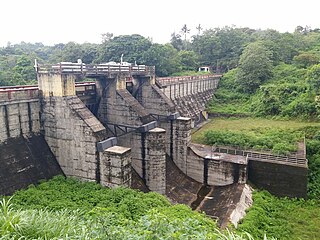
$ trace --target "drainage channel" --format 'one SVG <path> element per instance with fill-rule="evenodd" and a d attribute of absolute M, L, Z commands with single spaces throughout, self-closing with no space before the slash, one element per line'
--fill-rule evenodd
<path fill-rule="evenodd" d="M 191 206 L 192 210 L 198 209 L 197 208 L 201 203 L 205 197 L 206 196 L 208 195 L 212 188 L 207 185 L 202 185 L 202 186 L 199 190 L 197 194 L 197 199 L 191 203 Z"/>

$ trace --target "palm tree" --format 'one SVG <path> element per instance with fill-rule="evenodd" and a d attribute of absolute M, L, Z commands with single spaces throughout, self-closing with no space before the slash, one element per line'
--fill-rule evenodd
<path fill-rule="evenodd" d="M 190 31 L 190 29 L 188 29 L 186 24 L 184 24 L 181 30 L 181 33 L 183 33 L 185 37 L 185 41 L 186 41 L 186 37 L 187 35 Z"/>
<path fill-rule="evenodd" d="M 203 29 L 200 24 L 195 28 L 198 30 L 198 35 L 200 35 L 201 31 L 202 29 L 203 31 Z"/>

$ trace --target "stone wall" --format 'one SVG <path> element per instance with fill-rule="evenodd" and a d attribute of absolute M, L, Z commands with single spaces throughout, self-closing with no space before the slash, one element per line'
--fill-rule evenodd
<path fill-rule="evenodd" d="M 253 160 L 249 159 L 249 167 L 248 178 L 257 188 L 261 188 L 267 190 L 274 195 L 282 197 L 286 196 L 291 197 L 298 197 L 307 198 L 307 182 L 308 168 L 304 166 L 285 164 L 265 160 L 263 161 Z"/>
<path fill-rule="evenodd" d="M 32 90 L 18 91 L 0 91 L 0 142 L 5 142 L 8 138 L 12 138 L 33 133 L 38 133 L 40 128 L 39 117 L 39 106 L 38 89 Z"/>

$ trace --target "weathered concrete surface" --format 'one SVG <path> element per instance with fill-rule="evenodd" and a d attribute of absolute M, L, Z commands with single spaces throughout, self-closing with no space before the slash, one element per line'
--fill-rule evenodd
<path fill-rule="evenodd" d="M 32 89 L 21 91 L 16 89 L 11 91 L 0 91 L 0 143 L 7 140 L 8 138 L 12 138 L 33 133 L 38 133 L 40 128 L 39 117 L 39 106 L 38 89 Z"/>
<path fill-rule="evenodd" d="M 210 146 L 203 145 L 199 144 L 189 144 L 188 152 L 188 156 L 187 167 L 186 171 L 188 175 L 197 181 L 202 182 L 209 185 L 216 186 L 222 186 L 229 185 L 235 183 L 247 183 L 247 157 L 241 156 L 222 153 L 215 153 Z"/>
<path fill-rule="evenodd" d="M 166 131 L 161 128 L 154 128 L 146 133 L 145 152 L 145 158 L 142 163 L 144 166 L 146 184 L 151 191 L 155 191 L 161 194 L 165 194 L 166 190 L 166 151 L 165 147 L 166 145 L 165 141 Z"/>
<path fill-rule="evenodd" d="M 56 175 L 63 174 L 63 173 L 58 163 L 42 135 L 36 135 L 32 134 L 28 137 L 24 137 L 10 138 L 0 144 L 0 195 L 7 195 L 11 194 L 15 191 L 26 187 L 31 184 L 36 184 L 43 179 L 49 179 Z"/>
<path fill-rule="evenodd" d="M 104 186 L 111 187 L 119 186 L 123 186 L 130 187 L 131 185 L 131 149 L 126 147 L 118 146 L 113 146 L 100 153 L 100 167 L 101 179 L 100 183 Z"/>
<path fill-rule="evenodd" d="M 245 184 L 242 193 L 240 197 L 240 200 L 236 203 L 236 207 L 235 208 L 230 215 L 230 217 L 229 219 L 232 224 L 236 227 L 237 227 L 238 223 L 246 214 L 246 210 L 251 207 L 253 202 L 252 195 L 253 190 L 249 185 Z"/>
<path fill-rule="evenodd" d="M 204 194 L 203 193 L 204 186 L 202 183 L 198 182 L 184 174 L 174 163 L 170 158 L 167 158 L 166 168 L 167 170 L 167 183 L 166 196 L 174 203 L 179 203 L 188 205 L 194 209 L 200 211 L 204 211 L 208 216 L 218 220 L 218 224 L 223 227 L 226 227 L 230 222 L 236 225 L 239 220 L 245 215 L 245 210 L 252 205 L 252 198 L 251 189 L 248 185 L 235 183 L 227 186 L 206 186 Z"/>
<path fill-rule="evenodd" d="M 116 89 L 117 80 L 112 79 L 108 81 L 108 86 L 101 90 L 102 94 L 98 111 L 98 117 L 100 121 L 104 124 L 119 124 L 133 126 L 139 126 L 146 123 L 150 122 L 154 120 L 138 101 L 125 89 Z M 103 83 L 99 83 L 99 85 L 103 85 Z"/>
<path fill-rule="evenodd" d="M 52 151 L 56 157 L 61 167 L 66 175 L 78 177 L 82 179 L 100 182 L 100 166 L 98 154 L 96 148 L 96 143 L 105 139 L 106 134 L 106 130 L 103 126 L 86 107 L 77 96 L 69 96 L 67 97 L 55 97 L 43 98 L 42 107 L 42 121 L 45 138 Z"/>
<path fill-rule="evenodd" d="M 148 112 L 152 114 L 156 114 L 164 116 L 167 116 L 175 112 L 175 106 L 171 100 L 160 90 L 158 86 L 149 84 L 143 84 L 141 88 L 138 89 L 141 91 L 138 91 L 136 97 L 141 104 Z"/>
<path fill-rule="evenodd" d="M 146 193 L 151 191 L 150 190 L 149 188 L 148 188 L 143 180 L 134 169 L 135 168 L 131 168 L 131 188 L 138 190 L 139 190 Z"/>
<path fill-rule="evenodd" d="M 240 220 L 244 209 L 250 207 L 252 202 L 251 195 L 251 190 L 244 184 L 231 184 L 233 185 L 218 187 L 212 187 L 212 188 L 208 195 L 206 195 L 197 210 L 203 211 L 208 215 L 218 219 L 218 224 L 223 228 L 227 226 L 231 222 L 236 225 L 236 221 Z"/>
<path fill-rule="evenodd" d="M 188 175 L 187 170 L 188 147 L 191 142 L 191 119 L 189 118 L 184 117 L 180 117 L 174 121 L 172 127 L 172 156 L 171 156 L 174 162 L 178 167 L 183 172 Z"/>
<path fill-rule="evenodd" d="M 197 198 L 197 193 L 200 189 L 202 187 L 202 183 L 196 181 L 184 174 L 174 163 L 169 157 L 167 157 L 166 164 L 166 179 L 167 183 L 166 190 L 166 196 L 174 203 L 178 203 L 185 204 L 191 206 L 192 202 L 194 202 Z"/>
<path fill-rule="evenodd" d="M 47 97 L 54 96 L 58 97 L 67 96 L 72 96 L 76 95 L 75 86 L 76 75 L 72 74 L 49 73 L 38 73 L 37 76 L 39 88 L 43 97 Z"/>
<path fill-rule="evenodd" d="M 284 197 L 290 197 L 307 198 L 307 184 L 308 168 L 302 166 L 277 163 L 278 162 L 272 162 L 265 160 L 260 161 L 254 160 L 249 159 L 249 168 L 248 177 L 249 181 L 253 183 L 257 188 L 261 188 L 267 190 L 271 193 L 277 196 Z"/>

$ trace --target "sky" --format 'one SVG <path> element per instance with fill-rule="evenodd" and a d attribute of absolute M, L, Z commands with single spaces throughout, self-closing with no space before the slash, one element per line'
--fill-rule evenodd
<path fill-rule="evenodd" d="M 293 32 L 296 26 L 309 26 L 313 28 L 320 28 L 320 0 L 219 0 L 112 0 L 0 0 L 0 46 L 6 46 L 8 42 L 12 44 L 23 42 L 41 42 L 47 45 L 51 45 L 73 41 L 79 43 L 89 42 L 94 43 L 101 43 L 101 34 L 109 32 L 115 35 L 136 34 L 151 38 L 154 43 L 166 43 L 170 41 L 170 37 L 173 32 L 179 33 L 184 23 L 191 30 L 190 36 L 197 33 L 196 28 L 199 24 L 205 29 L 235 25 L 237 27 L 249 27 L 255 29 L 274 29 L 280 32 Z"/>

